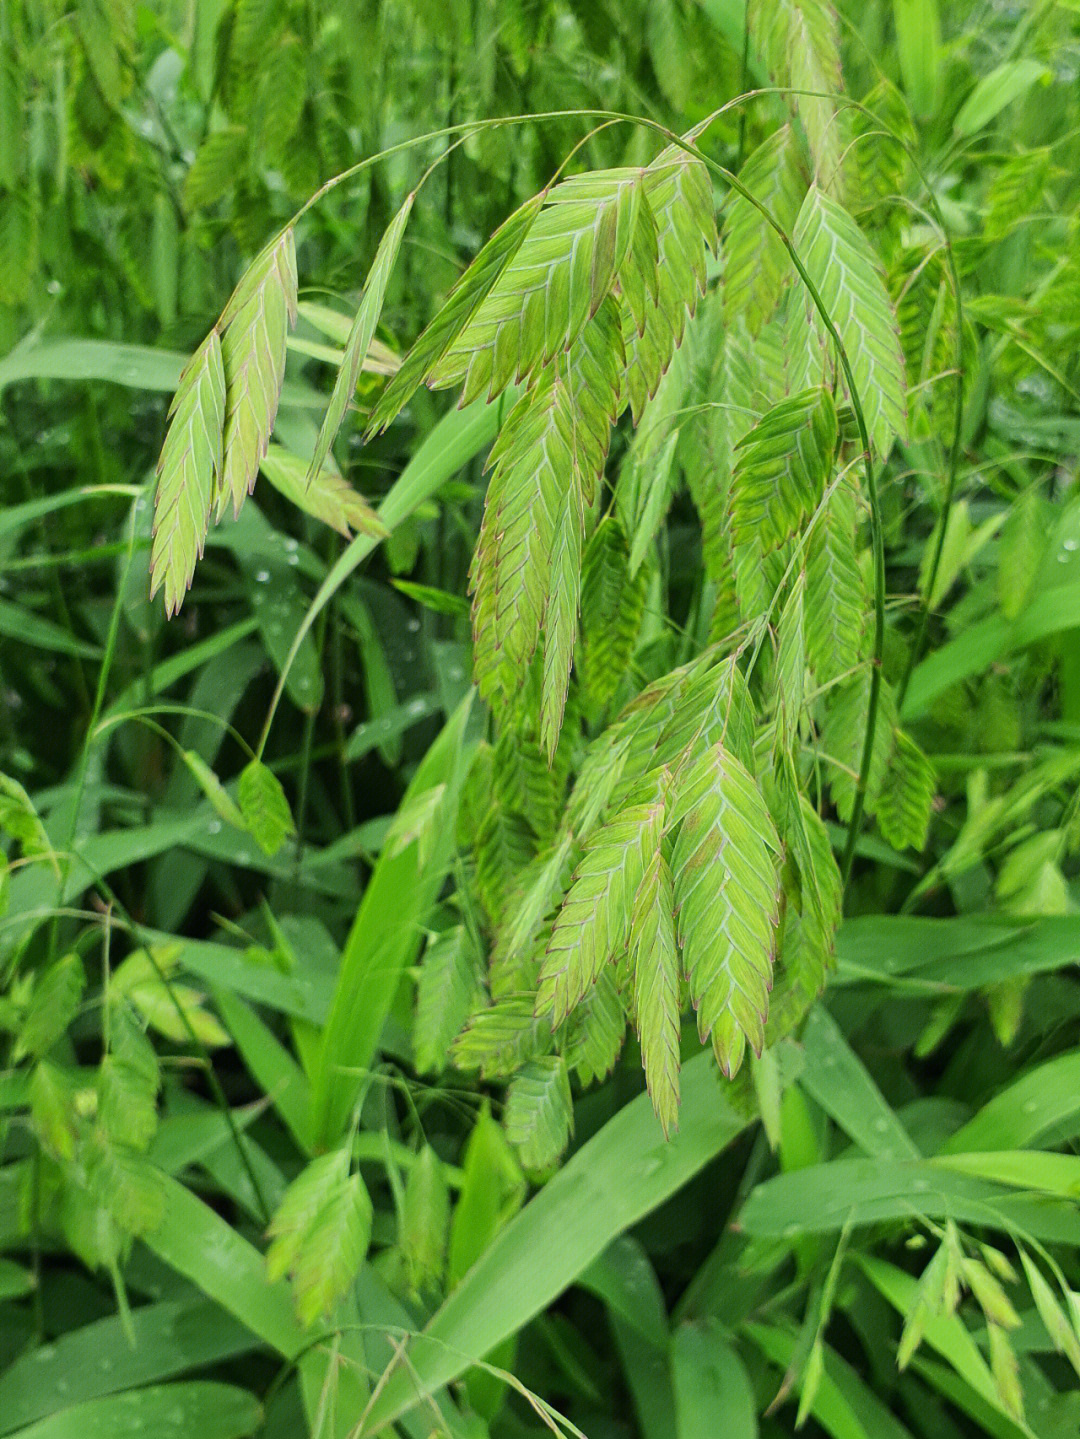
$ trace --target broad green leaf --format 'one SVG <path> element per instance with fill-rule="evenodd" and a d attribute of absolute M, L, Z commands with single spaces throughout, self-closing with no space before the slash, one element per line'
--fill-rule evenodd
<path fill-rule="evenodd" d="M 306 591 L 286 557 L 265 560 L 257 553 L 240 553 L 238 558 L 246 580 L 249 603 L 258 627 L 260 640 L 293 704 L 304 713 L 314 713 L 321 707 L 325 689 L 322 665 L 315 639 L 303 629 L 308 603 Z M 234 524 L 229 527 L 234 535 L 239 526 Z"/>
<path fill-rule="evenodd" d="M 305 1075 L 285 1047 L 251 1007 L 226 989 L 219 988 L 215 994 L 216 1003 L 227 1030 L 259 1088 L 273 1103 L 299 1146 L 305 1151 L 310 1147 L 310 1091 Z"/>
<path fill-rule="evenodd" d="M 938 541 L 937 532 L 931 537 L 924 550 L 919 582 L 924 601 L 928 609 L 937 610 L 957 580 L 968 557 L 968 548 L 972 533 L 969 509 L 966 501 L 960 500 L 951 507 L 945 520 L 945 529 L 940 558 L 934 579 L 934 589 L 928 592 L 930 570 Z"/>
<path fill-rule="evenodd" d="M 974 89 L 964 102 L 953 123 L 956 134 L 962 137 L 974 135 L 1017 99 L 1026 94 L 1035 83 L 1050 73 L 1045 64 L 1027 56 L 1005 61 L 979 80 Z"/>
<path fill-rule="evenodd" d="M 668 1319 L 663 1295 L 654 1268 L 640 1243 L 627 1234 L 614 1240 L 578 1279 L 578 1284 L 602 1300 L 610 1312 L 636 1331 L 653 1347 L 666 1351 L 669 1340 Z"/>
<path fill-rule="evenodd" d="M 841 982 L 865 981 L 886 982 L 900 978 L 915 992 L 940 994 L 943 985 L 966 992 L 1018 976 L 1054 971 L 1071 964 L 1080 940 L 1080 920 L 1073 916 L 1024 922 L 1001 920 L 984 914 L 942 920 L 899 916 L 870 916 L 847 922 L 839 931 L 837 949 Z"/>
<path fill-rule="evenodd" d="M 399 592 L 435 613 L 465 618 L 469 613 L 469 606 L 464 598 L 449 591 L 432 586 L 424 585 L 404 580 L 396 579 L 391 582 Z"/>
<path fill-rule="evenodd" d="M 1052 1136 L 1055 1142 L 1071 1138 L 1080 1131 L 1080 1050 L 1075 1050 L 1047 1061 L 1010 1083 L 989 1101 L 963 1126 L 946 1141 L 942 1153 L 963 1153 L 1031 1147 L 1044 1136 Z"/>
<path fill-rule="evenodd" d="M 492 1117 L 485 1102 L 466 1145 L 461 1193 L 453 1214 L 448 1259 L 448 1283 L 451 1290 L 458 1285 L 510 1216 L 519 1209 L 524 1195 L 523 1177 L 502 1128 Z"/>
<path fill-rule="evenodd" d="M 1080 1233 L 1080 1218 L 1068 1201 L 1014 1192 L 1003 1174 L 1000 1181 L 946 1169 L 943 1161 L 853 1159 L 838 1159 L 770 1179 L 752 1191 L 741 1210 L 741 1224 L 748 1234 L 772 1237 L 837 1232 L 849 1225 L 869 1225 L 890 1222 L 906 1228 L 917 1219 L 952 1218 L 958 1223 L 982 1225 L 1007 1231 L 1016 1226 L 1048 1242 L 1075 1243 Z M 962 1156 L 949 1156 L 950 1162 L 962 1161 Z"/>
<path fill-rule="evenodd" d="M 984 1153 L 952 1152 L 938 1156 L 931 1162 L 956 1172 L 1027 1190 L 1080 1198 L 1080 1156 L 1031 1150 L 1000 1150 Z"/>
<path fill-rule="evenodd" d="M 34 1290 L 36 1282 L 33 1273 L 11 1260 L 0 1258 L 0 1301 L 24 1298 Z"/>
<path fill-rule="evenodd" d="M 357 760 L 390 740 L 394 740 L 416 725 L 440 711 L 441 706 L 438 694 L 433 692 L 417 695 L 401 704 L 391 706 L 382 713 L 379 718 L 366 721 L 355 728 L 345 745 L 345 758 L 350 761 Z"/>
<path fill-rule="evenodd" d="M 496 1237 L 425 1329 L 407 1346 L 409 1364 L 391 1374 L 365 1421 L 360 1436 L 373 1435 L 454 1378 L 520 1328 L 579 1277 L 614 1239 L 683 1185 L 742 1131 L 750 1118 L 734 1108 L 709 1056 L 698 1056 L 683 1071 L 679 1135 L 666 1142 L 647 1095 L 640 1096 L 618 1112 Z M 536 1265 L 536 1254 L 544 1254 L 544 1265 Z"/>
<path fill-rule="evenodd" d="M 805 1060 L 799 1079 L 800 1084 L 866 1154 L 886 1159 L 908 1157 L 919 1158 L 919 1151 L 869 1073 L 849 1045 L 835 1021 L 823 1007 L 817 1006 L 809 1014 L 802 1038 Z"/>
<path fill-rule="evenodd" d="M 433 848 L 426 864 L 421 861 L 418 846 L 412 845 L 393 855 L 382 854 L 368 883 L 343 951 L 339 975 L 312 1077 L 314 1134 L 319 1143 L 331 1143 L 339 1134 L 366 1083 L 368 1071 L 376 1053 L 382 1029 L 403 972 L 413 960 L 421 944 L 421 928 L 441 888 L 450 859 L 458 797 L 472 754 L 473 742 L 468 728 L 472 697 L 466 697 L 420 765 L 405 796 L 405 801 L 444 785 L 439 811 L 432 821 Z"/>
<path fill-rule="evenodd" d="M 19 644 L 42 650 L 55 652 L 93 661 L 100 659 L 100 652 L 97 646 L 79 638 L 68 629 L 43 616 L 38 615 L 25 605 L 19 605 L 7 600 L 0 600 L 0 636 Z"/>
<path fill-rule="evenodd" d="M 721 1435 L 731 1439 L 756 1439 L 758 1429 L 755 1394 L 744 1366 L 717 1319 L 710 1319 L 680 1326 L 675 1330 L 671 1344 L 671 1363 L 673 1375 L 678 1439 L 712 1439 Z"/>
<path fill-rule="evenodd" d="M 1080 586 L 1063 584 L 1038 590 L 1014 621 L 1001 614 L 993 614 L 966 627 L 958 637 L 941 645 L 914 668 L 903 708 L 903 719 L 912 719 L 925 714 L 940 695 L 971 676 L 982 673 L 1011 654 L 1058 633 L 1080 627 Z"/>
<path fill-rule="evenodd" d="M 943 70 L 943 54 L 938 0 L 893 0 L 893 12 L 901 71 L 905 89 L 914 112 L 920 119 L 928 120 L 935 114 L 941 102 Z"/>
<path fill-rule="evenodd" d="M 294 1315 L 288 1288 L 283 1282 L 273 1283 L 267 1278 L 264 1258 L 234 1227 L 178 1181 L 165 1179 L 165 1211 L 162 1221 L 144 1240 L 158 1257 L 190 1281 L 226 1313 L 230 1314 L 272 1349 L 288 1358 L 296 1357 L 309 1341 Z"/>
<path fill-rule="evenodd" d="M 55 494 L 17 504 L 8 505 L 0 517 L 0 538 L 5 540 L 16 535 L 35 522 L 91 499 L 136 499 L 142 496 L 142 486 L 103 484 L 80 486 Z"/>
<path fill-rule="evenodd" d="M 238 1439 L 253 1434 L 262 1423 L 262 1410 L 254 1395 L 234 1386 L 208 1381 L 189 1381 L 138 1389 L 78 1403 L 17 1431 L 17 1439 L 139 1439 L 148 1432 L 158 1439 L 187 1439 L 196 1432 L 205 1439 Z"/>
<path fill-rule="evenodd" d="M 54 379 L 73 382 L 104 381 L 139 390 L 168 393 L 176 390 L 189 357 L 173 351 L 110 341 L 72 338 L 43 341 L 32 332 L 0 361 L 0 391 L 5 385 L 32 379 Z M 282 407 L 322 410 L 326 398 L 312 387 L 294 382 L 285 382 L 281 395 Z"/>

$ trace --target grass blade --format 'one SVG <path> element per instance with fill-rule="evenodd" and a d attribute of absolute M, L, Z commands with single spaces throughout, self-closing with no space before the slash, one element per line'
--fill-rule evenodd
<path fill-rule="evenodd" d="M 253 1433 L 262 1421 L 262 1410 L 254 1396 L 242 1389 L 215 1382 L 197 1381 L 139 1389 L 78 1404 L 17 1432 L 17 1439 L 140 1439 L 147 1431 L 157 1439 L 186 1439 L 197 1432 L 201 1439 L 237 1439 Z"/>
<path fill-rule="evenodd" d="M 263 1256 L 219 1215 L 178 1181 L 163 1176 L 165 1215 L 161 1224 L 145 1236 L 146 1243 L 158 1256 L 280 1354 L 294 1358 L 308 1341 L 295 1318 L 288 1288 L 283 1282 L 273 1283 L 267 1278 Z"/>
<path fill-rule="evenodd" d="M 423 760 L 401 804 L 404 813 L 416 799 L 443 787 L 431 824 L 432 852 L 427 856 L 422 841 L 400 847 L 388 843 L 374 869 L 344 948 L 338 978 L 313 1078 L 313 1132 L 319 1144 L 332 1144 L 340 1134 L 366 1082 L 364 1073 L 374 1059 L 382 1029 L 405 967 L 415 961 L 428 911 L 437 897 L 450 861 L 458 796 L 474 746 L 465 738 L 472 705 L 471 695 L 463 701 Z"/>
<path fill-rule="evenodd" d="M 402 237 L 412 206 L 414 194 L 410 193 L 392 221 L 381 240 L 364 287 L 359 307 L 348 336 L 343 357 L 307 474 L 308 485 L 321 470 L 339 429 L 349 403 L 355 393 L 357 380 L 366 357 L 382 310 L 387 284 L 395 263 Z"/>
<path fill-rule="evenodd" d="M 736 1108 L 709 1055 L 700 1055 L 684 1068 L 679 1135 L 666 1143 L 647 1094 L 642 1094 L 612 1118 L 496 1237 L 407 1352 L 408 1364 L 391 1374 L 365 1421 L 361 1435 L 374 1435 L 434 1390 L 453 1380 L 526 1323 L 578 1278 L 615 1238 L 675 1192 L 721 1152 L 751 1122 L 752 1114 Z"/>

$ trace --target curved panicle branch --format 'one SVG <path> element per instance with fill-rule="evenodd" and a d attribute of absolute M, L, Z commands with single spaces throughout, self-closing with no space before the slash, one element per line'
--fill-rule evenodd
<path fill-rule="evenodd" d="M 684 288 L 685 299 L 663 302 L 663 284 L 680 269 L 673 252 L 666 254 L 657 196 L 643 195 L 629 180 L 624 186 L 600 173 L 565 181 L 531 200 L 507 230 L 507 239 L 486 269 L 473 267 L 460 284 L 459 314 L 435 349 L 419 347 L 414 384 L 430 370 L 433 384 L 462 383 L 467 393 L 496 395 L 508 381 L 550 363 L 555 354 L 571 346 L 584 318 L 599 305 L 617 275 L 631 327 L 623 326 L 635 418 L 666 367 L 671 348 L 681 337 L 685 304 L 691 304 L 692 290 Z M 703 152 L 697 142 L 719 116 L 763 94 L 785 94 L 807 104 L 820 101 L 872 114 L 842 95 L 825 90 L 775 86 L 758 89 L 732 99 L 682 137 L 655 121 L 617 111 L 590 109 L 550 112 L 454 125 L 411 139 L 362 160 L 329 180 L 301 207 L 243 279 L 216 329 L 229 338 L 241 315 L 253 317 L 245 323 L 254 327 L 239 359 L 225 369 L 226 428 L 233 438 L 221 460 L 221 480 L 211 480 L 213 502 L 220 512 L 230 495 L 236 505 L 252 482 L 270 431 L 281 377 L 278 311 L 291 316 L 294 300 L 292 233 L 302 217 L 329 192 L 387 157 L 441 140 L 458 143 L 461 137 L 481 130 L 575 116 L 600 122 L 639 125 L 669 142 L 668 156 L 681 153 L 715 177 L 758 212 L 787 255 L 836 354 L 850 400 L 860 440 L 873 555 L 873 630 L 865 737 L 843 861 L 845 880 L 850 871 L 864 808 L 880 703 L 885 603 L 884 537 L 871 439 L 895 427 L 895 417 L 883 416 L 861 356 L 853 355 L 838 323 L 840 294 L 827 296 L 828 276 L 813 258 L 823 228 L 830 246 L 839 241 L 857 249 L 861 236 L 844 211 L 815 190 L 817 211 L 792 234 L 738 176 Z M 552 330 L 550 313 L 545 323 L 549 332 L 536 334 L 527 308 L 515 315 L 498 296 L 513 290 L 503 279 L 515 265 L 524 283 L 529 273 L 529 234 L 536 234 L 535 255 L 544 254 L 545 226 L 552 232 L 546 246 L 560 243 L 572 229 L 575 204 L 611 218 L 594 231 L 595 256 L 605 255 L 603 270 L 597 271 L 598 258 L 591 261 L 591 292 L 583 311 L 568 310 L 560 329 Z M 340 568 L 312 605 L 282 668 L 263 732 L 264 744 L 285 687 L 287 672 L 315 618 L 354 565 Z M 634 297 L 654 284 L 650 274 L 657 273 L 661 289 L 653 293 L 671 328 L 658 353 L 649 337 L 644 347 L 636 330 L 644 312 Z M 962 395 L 958 377 L 955 426 L 943 507 L 943 519 L 932 560 L 932 573 L 940 566 L 945 522 L 955 489 Z M 255 272 L 269 260 L 272 273 L 289 281 L 275 290 L 271 315 Z M 945 236 L 951 281 L 960 296 L 952 248 L 930 187 L 930 207 Z M 392 386 L 394 405 L 384 402 L 375 422 L 384 425 L 401 406 L 396 394 L 406 380 Z M 202 538 L 197 532 L 187 537 L 184 569 L 192 568 Z M 901 695 L 925 635 L 928 615 L 924 609 Z M 711 213 L 706 224 L 702 205 L 698 205 L 694 219 L 705 238 L 715 238 Z M 559 650 L 565 656 L 574 637 L 564 614 Z M 179 584 L 172 582 L 170 608 L 177 608 L 190 574 Z M 388 261 L 396 250 L 405 216 L 398 216 Z M 378 317 L 371 306 L 361 326 L 366 336 Z M 549 722 L 547 747 L 553 752 L 558 726 Z M 556 689 L 548 709 L 551 716 L 561 712 Z M 876 418 L 869 423 L 866 405 L 872 401 Z M 519 363 L 522 346 L 534 359 Z M 891 136 L 910 156 L 910 149 L 899 136 Z M 377 292 L 380 300 L 386 277 L 381 274 Z M 484 281 L 479 287 L 468 278 L 474 273 Z M 547 610 L 543 590 L 535 601 Z M 276 261 L 287 246 L 285 267 Z M 875 115 L 874 120 L 889 134 L 889 127 Z M 253 397 L 250 375 L 259 380 Z M 550 670 L 553 676 L 561 671 L 561 663 Z M 328 452 L 328 436 L 319 452 Z M 240 376 L 230 381 L 230 368 Z M 557 198 L 566 190 L 565 204 Z"/>

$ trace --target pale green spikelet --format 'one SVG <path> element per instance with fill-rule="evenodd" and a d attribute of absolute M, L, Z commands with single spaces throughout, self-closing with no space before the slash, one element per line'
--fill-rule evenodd
<path fill-rule="evenodd" d="M 718 1063 L 729 1078 L 740 1068 L 748 1040 L 757 1053 L 762 1049 L 771 982 L 779 890 L 775 864 L 781 845 L 757 783 L 734 755 L 718 742 L 679 779 L 673 804 L 673 822 L 681 821 L 672 856 L 678 934 L 686 974 L 702 1040 L 711 1039 Z"/>
<path fill-rule="evenodd" d="M 293 233 L 290 227 L 253 263 L 231 299 L 219 323 L 226 389 L 221 480 L 217 490 L 217 516 L 220 520 L 230 500 L 237 515 L 254 482 L 267 449 L 279 401 L 284 372 L 287 329 L 295 321 L 297 294 L 296 260 Z"/>
<path fill-rule="evenodd" d="M 226 385 L 219 336 L 214 329 L 186 366 L 170 408 L 170 423 L 158 463 L 151 559 L 151 598 L 163 586 L 167 615 L 177 614 L 192 580 L 197 560 L 201 556 L 222 471 Z"/>

